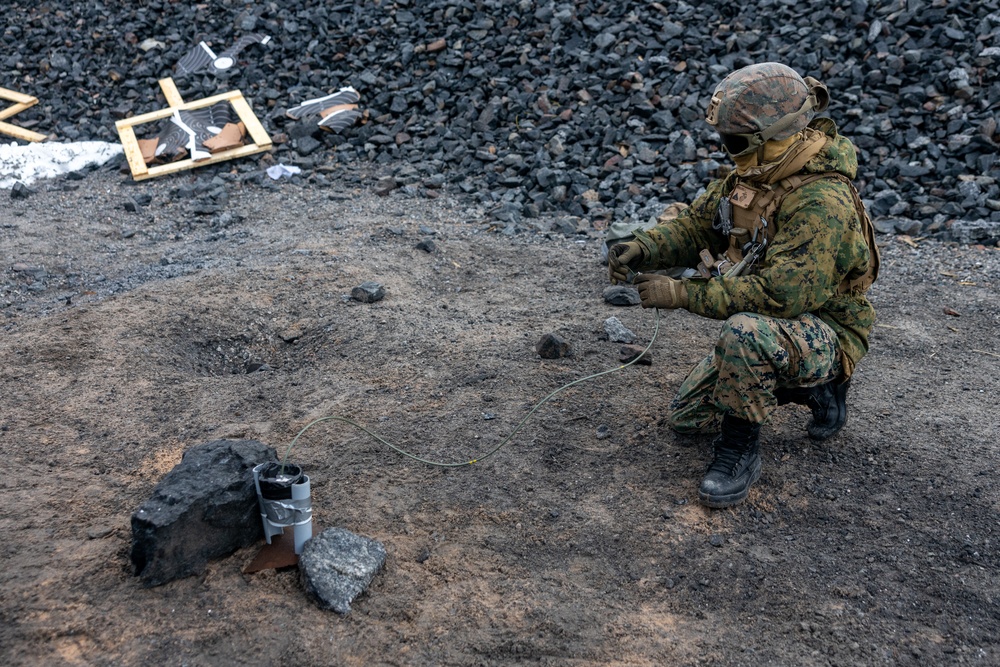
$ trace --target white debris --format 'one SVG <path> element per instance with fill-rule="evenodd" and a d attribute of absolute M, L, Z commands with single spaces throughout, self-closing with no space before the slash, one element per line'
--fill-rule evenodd
<path fill-rule="evenodd" d="M 22 146 L 13 141 L 8 145 L 0 144 L 0 189 L 9 189 L 18 181 L 28 185 L 39 179 L 50 178 L 78 171 L 92 165 L 100 165 L 123 153 L 121 144 L 96 141 L 84 141 L 68 143 L 34 143 Z"/>
<path fill-rule="evenodd" d="M 281 177 L 286 176 L 290 177 L 290 176 L 301 173 L 301 168 L 294 166 L 287 166 L 283 164 L 278 164 L 270 167 L 266 170 L 267 174 L 274 180 L 279 180 Z"/>

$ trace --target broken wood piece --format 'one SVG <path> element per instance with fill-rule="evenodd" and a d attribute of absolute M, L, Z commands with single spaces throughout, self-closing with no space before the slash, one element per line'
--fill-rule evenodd
<path fill-rule="evenodd" d="M 38 98 L 0 87 L 0 99 L 15 103 L 5 109 L 0 110 L 0 133 L 8 135 L 29 142 L 37 142 L 44 141 L 47 137 L 42 134 L 25 129 L 3 121 L 12 117 L 38 103 Z"/>
<path fill-rule="evenodd" d="M 160 142 L 158 138 L 151 138 L 147 139 L 142 139 L 137 141 L 144 162 L 148 165 L 156 159 L 157 155 L 156 150 Z"/>
<path fill-rule="evenodd" d="M 245 135 L 245 126 L 241 123 L 227 123 L 218 134 L 202 142 L 203 146 L 214 154 L 220 151 L 242 146 Z"/>

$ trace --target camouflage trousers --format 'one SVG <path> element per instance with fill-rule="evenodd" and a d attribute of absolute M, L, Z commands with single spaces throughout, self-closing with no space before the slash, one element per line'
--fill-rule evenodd
<path fill-rule="evenodd" d="M 819 318 L 808 313 L 794 319 L 781 319 L 750 313 L 739 313 L 726 320 L 713 353 L 696 365 L 683 382 L 670 407 L 669 423 L 674 430 L 683 433 L 709 432 L 717 429 L 722 416 L 726 412 L 755 423 L 764 423 L 777 405 L 774 389 L 815 386 L 836 378 L 841 373 L 836 333 Z"/>

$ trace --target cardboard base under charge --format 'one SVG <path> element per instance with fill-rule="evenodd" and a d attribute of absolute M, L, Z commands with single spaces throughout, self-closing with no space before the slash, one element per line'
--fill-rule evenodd
<path fill-rule="evenodd" d="M 294 553 L 294 536 L 292 527 L 288 527 L 282 534 L 272 536 L 270 544 L 264 543 L 259 551 L 250 564 L 245 567 L 243 571 L 246 575 L 269 569 L 281 569 L 298 565 L 299 556 Z M 318 528 L 314 519 L 312 529 L 315 536 L 318 532 Z"/>

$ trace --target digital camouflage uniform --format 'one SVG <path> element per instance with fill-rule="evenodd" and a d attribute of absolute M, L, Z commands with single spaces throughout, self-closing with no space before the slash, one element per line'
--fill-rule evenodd
<path fill-rule="evenodd" d="M 670 424 L 681 433 L 713 429 L 724 412 L 757 424 L 764 423 L 777 403 L 776 388 L 817 386 L 834 379 L 848 380 L 868 348 L 868 337 L 874 322 L 874 310 L 861 288 L 838 294 L 840 283 L 866 273 L 871 255 L 849 184 L 828 176 L 808 183 L 787 194 L 772 222 L 774 235 L 765 255 L 750 274 L 687 281 L 688 311 L 725 322 L 714 352 L 697 365 L 683 383 L 671 406 Z M 735 171 L 726 178 L 711 182 L 704 193 L 672 220 L 636 235 L 648 254 L 643 271 L 698 264 L 698 249 L 709 248 L 714 256 L 725 251 L 728 239 L 713 227 L 721 196 L 729 194 L 740 178 Z M 798 173 L 836 172 L 853 180 L 858 167 L 854 144 L 838 134 L 833 120 L 822 118 L 809 123 L 809 127 L 825 134 L 825 143 Z"/>

